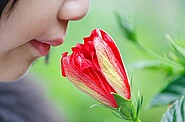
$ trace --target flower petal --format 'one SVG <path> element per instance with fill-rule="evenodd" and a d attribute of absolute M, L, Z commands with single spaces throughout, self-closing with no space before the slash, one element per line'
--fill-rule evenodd
<path fill-rule="evenodd" d="M 77 54 L 73 53 L 72 55 L 67 57 L 67 56 L 63 58 L 63 67 L 65 70 L 66 75 L 69 80 L 76 86 L 81 90 L 86 93 L 88 94 L 100 102 L 106 105 L 114 107 L 117 107 L 117 105 L 114 98 L 112 94 L 109 94 L 113 91 L 114 91 L 109 84 L 106 84 L 106 82 L 102 81 L 103 79 L 99 76 L 97 76 L 101 74 L 97 74 L 95 70 L 94 72 L 92 65 L 91 67 L 82 68 L 84 69 L 82 70 L 78 63 L 80 63 L 80 62 L 76 62 L 75 59 Z M 81 62 L 85 62 L 82 56 L 82 59 L 77 59 L 80 60 L 81 60 Z M 107 91 L 107 86 L 109 88 Z M 108 92 L 109 89 L 110 92 Z M 79 56 L 78 58 L 80 58 Z M 102 84 L 103 82 L 104 84 Z"/>
<path fill-rule="evenodd" d="M 66 77 L 66 74 L 64 68 L 63 59 L 67 56 L 68 52 L 64 52 L 62 55 L 61 63 L 62 75 L 62 76 Z"/>
<path fill-rule="evenodd" d="M 106 78 L 110 84 L 115 90 L 115 91 L 123 97 L 127 98 L 125 99 L 130 99 L 130 88 L 129 83 L 126 72 L 122 65 L 118 60 L 116 56 L 119 54 L 115 55 L 113 51 L 114 49 L 115 51 L 115 46 L 113 50 L 102 38 L 102 36 L 100 36 L 95 38 L 94 39 L 94 44 L 98 61 L 100 68 L 104 74 Z M 117 50 L 117 47 L 116 48 Z"/>

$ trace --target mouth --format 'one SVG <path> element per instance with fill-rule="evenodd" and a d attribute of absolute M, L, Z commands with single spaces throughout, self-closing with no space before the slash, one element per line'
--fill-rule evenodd
<path fill-rule="evenodd" d="M 33 39 L 33 40 L 30 41 L 33 47 L 39 52 L 41 56 L 45 56 L 49 53 L 50 47 L 50 46 L 54 46 L 55 47 L 61 45 L 63 43 L 63 39 L 59 39 L 49 40 L 44 41 L 42 40 L 43 41 Z"/>

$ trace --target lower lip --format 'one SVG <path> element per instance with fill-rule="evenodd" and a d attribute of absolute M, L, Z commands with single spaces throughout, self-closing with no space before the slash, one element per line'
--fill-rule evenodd
<path fill-rule="evenodd" d="M 39 52 L 41 56 L 44 56 L 48 54 L 50 49 L 50 45 L 49 45 L 45 43 L 40 42 L 36 40 L 31 40 L 31 43 L 34 48 Z"/>

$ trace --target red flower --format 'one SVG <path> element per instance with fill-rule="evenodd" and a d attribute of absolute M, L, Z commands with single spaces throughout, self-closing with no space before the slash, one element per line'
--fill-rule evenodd
<path fill-rule="evenodd" d="M 104 104 L 112 107 L 117 108 L 118 106 L 114 97 L 111 93 L 112 92 L 119 94 L 119 95 L 128 100 L 130 100 L 130 90 L 129 81 L 118 49 L 115 43 L 111 37 L 105 32 L 104 31 L 99 29 L 94 29 L 91 34 L 90 37 L 84 38 L 84 44 L 77 44 L 76 47 L 73 47 L 72 50 L 73 51 L 71 55 L 67 56 L 67 52 L 63 53 L 61 61 L 62 65 L 62 75 L 66 77 L 76 86 L 81 90 L 86 93 L 88 94 L 100 102 Z"/>

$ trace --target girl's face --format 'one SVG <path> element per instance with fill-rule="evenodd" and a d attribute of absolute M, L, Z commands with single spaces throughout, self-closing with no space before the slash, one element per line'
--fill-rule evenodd
<path fill-rule="evenodd" d="M 7 5 L 4 11 L 0 21 L 0 81 L 8 81 L 15 80 L 21 77 L 27 70 L 33 61 L 39 57 L 47 55 L 51 46 L 59 46 L 64 40 L 66 33 L 67 25 L 69 20 L 78 20 L 84 17 L 88 11 L 89 5 L 89 0 L 18 0 L 17 4 L 11 13 L 8 18 L 6 13 L 11 3 Z"/>

